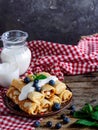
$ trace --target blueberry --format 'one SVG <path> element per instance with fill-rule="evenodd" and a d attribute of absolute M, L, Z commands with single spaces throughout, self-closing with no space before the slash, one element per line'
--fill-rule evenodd
<path fill-rule="evenodd" d="M 63 118 L 63 123 L 66 124 L 70 122 L 70 119 L 68 117 L 64 117 L 66 118 Z"/>
<path fill-rule="evenodd" d="M 60 118 L 62 119 L 66 117 L 66 115 L 65 114 L 61 114 Z"/>
<path fill-rule="evenodd" d="M 75 111 L 76 110 L 71 110 L 70 113 L 70 115 L 73 115 Z"/>
<path fill-rule="evenodd" d="M 39 121 L 35 121 L 34 123 L 34 127 L 39 127 L 40 126 L 40 122 Z"/>
<path fill-rule="evenodd" d="M 24 83 L 29 83 L 31 81 L 29 77 L 25 77 L 24 79 Z"/>
<path fill-rule="evenodd" d="M 39 81 L 40 80 L 36 79 L 35 78 L 34 83 L 38 83 Z"/>
<path fill-rule="evenodd" d="M 33 87 L 38 88 L 39 87 L 38 83 L 33 83 Z"/>
<path fill-rule="evenodd" d="M 56 111 L 60 109 L 61 105 L 58 103 L 54 103 L 53 107 L 52 108 L 53 111 Z"/>
<path fill-rule="evenodd" d="M 77 106 L 73 105 L 70 107 L 70 109 L 75 111 L 76 107 Z"/>
<path fill-rule="evenodd" d="M 50 121 L 49 120 L 46 124 L 47 127 L 52 127 L 52 122 Z"/>
<path fill-rule="evenodd" d="M 36 91 L 40 92 L 41 90 L 41 88 L 40 87 L 36 87 L 35 90 Z"/>
<path fill-rule="evenodd" d="M 54 80 L 50 80 L 49 83 L 50 85 L 54 86 L 55 85 L 55 81 Z"/>
<path fill-rule="evenodd" d="M 62 127 L 61 123 L 56 123 L 55 126 L 56 129 L 60 129 Z"/>

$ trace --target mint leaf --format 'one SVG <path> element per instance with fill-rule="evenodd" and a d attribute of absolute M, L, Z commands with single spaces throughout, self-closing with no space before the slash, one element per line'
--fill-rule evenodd
<path fill-rule="evenodd" d="M 88 126 L 90 127 L 93 126 L 94 127 L 98 127 L 98 123 L 86 120 L 85 120 L 79 119 L 81 120 L 77 120 L 75 123 L 75 124 Z"/>
<path fill-rule="evenodd" d="M 98 105 L 97 105 L 93 107 L 94 111 L 98 111 Z"/>
<path fill-rule="evenodd" d="M 37 75 L 35 79 L 41 80 L 42 79 L 46 79 L 48 77 L 42 74 L 39 75 Z"/>
<path fill-rule="evenodd" d="M 89 115 L 84 113 L 83 111 L 75 111 L 73 115 L 75 118 L 79 118 L 84 119 L 85 118 L 89 118 Z"/>
<path fill-rule="evenodd" d="M 87 105 L 86 103 L 82 109 L 83 112 L 89 114 L 93 112 L 93 107 L 89 104 L 87 102 Z"/>
<path fill-rule="evenodd" d="M 98 122 L 98 111 L 96 111 L 91 114 L 91 118 L 97 120 Z"/>
<path fill-rule="evenodd" d="M 32 74 L 34 81 L 36 79 L 37 75 L 35 74 L 33 76 Z"/>

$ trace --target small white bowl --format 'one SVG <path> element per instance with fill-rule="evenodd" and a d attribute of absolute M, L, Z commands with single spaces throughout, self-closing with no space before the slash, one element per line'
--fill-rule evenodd
<path fill-rule="evenodd" d="M 5 62 L 7 63 L 1 63 L 0 66 L 0 86 L 5 87 L 9 87 L 9 86 L 11 83 L 13 79 L 18 79 L 19 77 L 19 69 L 16 63 L 11 63 Z"/>

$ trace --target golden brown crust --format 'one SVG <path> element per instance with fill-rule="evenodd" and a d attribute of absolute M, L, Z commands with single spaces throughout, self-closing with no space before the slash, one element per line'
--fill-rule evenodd
<path fill-rule="evenodd" d="M 19 80 L 14 79 L 11 84 L 11 86 L 15 87 L 17 89 L 21 92 L 22 88 L 26 85 L 23 81 L 24 80 L 18 79 Z"/>
<path fill-rule="evenodd" d="M 44 95 L 42 93 L 34 91 L 35 92 L 30 92 L 28 95 L 28 99 L 29 99 L 34 102 L 40 104 L 40 102 L 44 99 Z"/>
<path fill-rule="evenodd" d="M 63 103 L 70 100 L 72 96 L 72 92 L 71 92 L 68 90 L 64 90 L 59 96 L 62 101 L 62 103 Z"/>
<path fill-rule="evenodd" d="M 59 94 L 66 89 L 66 85 L 62 82 L 58 80 L 57 80 L 54 86 L 54 87 L 56 90 L 56 94 Z"/>
<path fill-rule="evenodd" d="M 44 96 L 45 95 L 46 98 L 50 98 L 54 96 L 55 95 L 55 91 L 56 91 L 54 87 L 48 84 L 46 84 L 42 87 L 41 92 Z"/>

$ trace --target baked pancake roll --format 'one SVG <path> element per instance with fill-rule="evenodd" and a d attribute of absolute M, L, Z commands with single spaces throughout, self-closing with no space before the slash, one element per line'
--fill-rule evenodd
<path fill-rule="evenodd" d="M 18 106 L 19 104 L 20 109 L 21 109 L 27 113 L 31 115 L 35 115 L 39 113 L 38 112 L 40 108 L 40 106 L 36 103 L 29 101 L 31 100 L 26 99 L 22 101 L 19 101 Z"/>
<path fill-rule="evenodd" d="M 39 113 L 42 113 L 45 112 L 43 113 L 48 112 L 51 110 L 51 104 L 52 106 L 51 102 L 46 99 L 43 99 L 41 102 L 40 107 L 41 105 L 41 110 L 40 108 Z"/>
<path fill-rule="evenodd" d="M 71 99 L 72 95 L 72 92 L 68 90 L 64 90 L 59 96 L 62 101 L 62 103 L 63 103 Z"/>
<path fill-rule="evenodd" d="M 26 85 L 23 81 L 24 80 L 18 79 L 19 80 L 13 79 L 12 84 L 11 82 L 11 86 L 15 87 L 17 89 L 21 92 L 22 88 Z"/>
<path fill-rule="evenodd" d="M 29 92 L 28 95 L 28 99 L 29 99 L 34 102 L 40 104 L 40 102 L 44 99 L 44 95 L 42 93 L 34 91 L 35 92 Z"/>
<path fill-rule="evenodd" d="M 51 76 L 49 73 L 45 72 L 39 72 L 38 75 L 44 75 L 48 77 Z"/>
<path fill-rule="evenodd" d="M 60 97 L 59 97 L 56 95 L 55 95 L 49 99 L 49 100 L 53 106 L 54 103 L 58 103 L 61 104 L 61 100 Z"/>
<path fill-rule="evenodd" d="M 6 94 L 15 104 L 18 104 L 18 97 L 20 93 L 18 90 L 11 86 L 10 86 Z"/>
<path fill-rule="evenodd" d="M 56 94 L 60 94 L 62 92 L 66 89 L 66 85 L 62 82 L 58 80 L 55 82 L 54 88 L 56 89 Z"/>
<path fill-rule="evenodd" d="M 41 88 L 41 92 L 44 96 L 45 95 L 46 98 L 50 98 L 54 96 L 55 94 L 55 88 L 48 84 L 46 84 Z"/>

